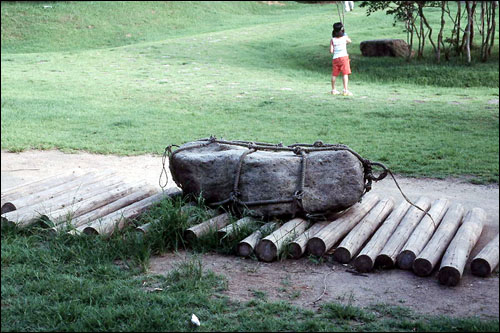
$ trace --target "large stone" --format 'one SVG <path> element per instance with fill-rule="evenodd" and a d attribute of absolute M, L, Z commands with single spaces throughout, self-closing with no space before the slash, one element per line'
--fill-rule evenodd
<path fill-rule="evenodd" d="M 406 57 L 408 54 L 409 46 L 404 40 L 400 39 L 381 39 L 377 40 L 372 40 L 364 41 L 360 43 L 360 49 L 363 56 L 376 57 L 386 56 L 397 57 Z"/>
<path fill-rule="evenodd" d="M 349 207 L 359 201 L 364 192 L 364 170 L 360 161 L 350 151 L 333 151 L 312 152 L 307 154 L 307 164 L 303 200 L 303 211 L 311 213 L 339 211 Z M 216 143 L 200 148 L 192 148 L 174 153 L 170 162 L 170 169 L 174 179 L 186 194 L 202 195 L 207 203 L 218 202 L 229 198 L 233 190 L 234 176 L 240 157 L 248 148 Z M 279 199 L 290 199 L 299 188 L 301 172 L 301 157 L 291 152 L 275 152 L 259 150 L 246 156 L 243 162 L 238 189 L 241 194 L 239 198 L 244 202 Z M 295 213 L 295 203 L 283 203 L 279 204 L 253 205 L 249 208 L 259 215 L 270 216 L 282 215 Z M 181 148 L 201 143 L 192 142 L 181 146 Z"/>

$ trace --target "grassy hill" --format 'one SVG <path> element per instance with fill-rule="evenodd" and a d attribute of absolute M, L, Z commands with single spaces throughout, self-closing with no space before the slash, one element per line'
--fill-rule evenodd
<path fill-rule="evenodd" d="M 42 149 L 84 150 L 92 152 L 126 154 L 160 153 L 166 145 L 214 135 L 225 138 L 289 143 L 321 141 L 346 143 L 367 158 L 381 161 L 399 173 L 437 177 L 472 175 L 472 181 L 498 182 L 498 45 L 490 62 L 466 66 L 461 58 L 442 65 L 435 65 L 428 49 L 428 59 L 407 64 L 403 59 L 385 58 L 365 58 L 360 55 L 359 44 L 363 40 L 386 37 L 407 38 L 401 26 L 392 27 L 392 18 L 380 12 L 367 17 L 364 10 L 357 8 L 345 16 L 346 28 L 354 43 L 348 47 L 353 72 L 350 83 L 354 98 L 329 96 L 331 63 L 328 47 L 332 23 L 339 20 L 335 4 L 309 4 L 286 2 L 284 6 L 255 2 L 27 2 L 2 2 L 2 72 L 2 149 L 17 151 L 31 148 Z M 429 17 L 437 23 L 438 14 L 430 12 Z"/>

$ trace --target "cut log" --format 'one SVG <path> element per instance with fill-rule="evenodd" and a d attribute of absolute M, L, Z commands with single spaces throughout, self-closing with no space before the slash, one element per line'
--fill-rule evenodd
<path fill-rule="evenodd" d="M 322 256 L 352 229 L 375 205 L 379 201 L 379 197 L 376 195 L 368 195 L 361 202 L 354 205 L 339 218 L 321 229 L 317 234 L 310 238 L 307 244 L 307 250 L 312 254 L 318 256 Z"/>
<path fill-rule="evenodd" d="M 184 233 L 184 237 L 188 242 L 192 242 L 207 234 L 209 234 L 211 231 L 215 232 L 219 229 L 224 227 L 231 222 L 228 212 L 223 214 L 219 215 L 187 229 Z"/>
<path fill-rule="evenodd" d="M 57 186 L 75 179 L 81 175 L 81 171 L 73 171 L 60 175 L 47 177 L 37 181 L 31 182 L 14 187 L 2 192 L 1 197 L 1 214 L 17 209 L 10 201 L 13 200 L 28 196 L 34 193 L 43 191 L 49 188 L 55 187 Z"/>
<path fill-rule="evenodd" d="M 333 255 L 334 260 L 346 264 L 350 262 L 352 258 L 356 255 L 363 245 L 371 236 L 383 221 L 385 220 L 392 210 L 394 206 L 394 201 L 391 197 L 387 199 L 383 199 L 373 207 L 371 211 L 352 229 L 342 241 L 335 251 Z"/>
<path fill-rule="evenodd" d="M 127 206 L 152 195 L 158 191 L 153 189 L 137 188 L 131 193 L 127 194 L 123 197 L 104 205 L 102 207 L 93 209 L 90 211 L 77 217 L 74 217 L 71 221 L 72 226 L 76 228 L 82 225 L 91 223 L 95 220 L 111 213 L 117 210 Z M 55 226 L 58 230 L 65 226 L 63 224 L 59 224 Z"/>
<path fill-rule="evenodd" d="M 499 235 L 498 235 L 486 245 L 474 258 L 471 263 L 471 268 L 472 274 L 483 277 L 490 275 L 491 273 L 499 263 Z"/>
<path fill-rule="evenodd" d="M 375 265 L 377 265 L 386 268 L 391 268 L 395 266 L 397 256 L 404 245 L 417 225 L 430 207 L 430 199 L 426 197 L 421 197 L 415 204 L 426 212 L 424 212 L 417 208 L 412 206 L 407 212 L 393 234 L 389 239 L 384 247 L 376 259 Z"/>
<path fill-rule="evenodd" d="M 459 204 L 455 204 L 448 209 L 438 228 L 430 240 L 415 260 L 413 264 L 413 270 L 417 276 L 429 276 L 440 259 L 453 238 L 462 220 L 464 214 L 464 210 L 463 206 Z"/>
<path fill-rule="evenodd" d="M 143 234 L 146 234 L 151 228 L 153 224 L 158 222 L 158 220 L 154 220 L 153 222 L 150 222 L 137 227 L 136 227 L 135 231 L 139 232 Z"/>
<path fill-rule="evenodd" d="M 183 192 L 180 189 L 172 188 L 141 200 L 107 215 L 92 223 L 84 228 L 80 229 L 86 234 L 98 234 L 106 236 L 110 236 L 117 229 L 121 229 L 124 227 L 127 220 L 135 218 L 141 214 L 153 205 L 166 198 L 177 196 Z"/>
<path fill-rule="evenodd" d="M 108 171 L 102 173 L 90 172 L 76 178 L 70 176 L 71 179 L 62 183 L 58 180 L 54 180 L 54 184 L 49 185 L 44 189 L 22 197 L 18 197 L 10 200 L 1 206 L 11 207 L 7 209 L 20 210 L 18 209 L 27 208 L 35 204 L 49 200 L 73 190 L 96 182 L 110 176 L 113 172 Z M 7 208 L 2 210 L 2 215 L 4 212 Z"/>
<path fill-rule="evenodd" d="M 383 248 L 411 206 L 407 201 L 403 200 L 395 210 L 393 210 L 380 227 L 353 262 L 354 267 L 360 272 L 368 272 L 373 269 L 376 258 Z"/>
<path fill-rule="evenodd" d="M 397 257 L 397 264 L 400 269 L 410 270 L 416 258 L 425 246 L 440 223 L 449 206 L 449 201 L 445 199 L 437 199 L 432 204 L 431 208 L 428 212 L 432 217 L 434 221 L 427 215 L 424 216 L 411 235 L 403 247 L 400 253 Z"/>
<path fill-rule="evenodd" d="M 229 237 L 233 234 L 237 233 L 244 228 L 248 227 L 255 223 L 255 219 L 251 217 L 244 217 L 233 223 L 222 228 L 217 231 L 218 237 L 221 239 L 225 237 Z"/>
<path fill-rule="evenodd" d="M 291 240 L 296 237 L 296 235 L 303 233 L 309 225 L 309 222 L 303 219 L 299 218 L 295 218 L 287 222 L 282 226 L 278 229 L 266 237 L 261 240 L 258 244 L 255 250 L 257 257 L 261 260 L 268 262 L 270 262 L 276 259 L 283 246 L 289 240 Z"/>
<path fill-rule="evenodd" d="M 277 225 L 275 222 L 268 222 L 263 226 L 243 240 L 239 242 L 238 247 L 238 255 L 248 257 L 254 252 L 255 247 L 265 233 L 266 235 L 267 233 L 274 230 Z"/>
<path fill-rule="evenodd" d="M 301 257 L 305 252 L 307 248 L 307 241 L 323 228 L 327 225 L 334 222 L 326 221 L 323 222 L 317 222 L 291 242 L 289 245 L 289 251 L 291 258 L 297 259 Z"/>
<path fill-rule="evenodd" d="M 464 218 L 464 222 L 458 230 L 455 236 L 448 247 L 443 257 L 438 275 L 438 279 L 441 284 L 450 286 L 454 286 L 458 284 L 461 278 L 467 260 L 472 250 L 480 237 L 486 215 L 485 211 L 479 208 L 473 208 Z"/>
<path fill-rule="evenodd" d="M 77 205 L 81 202 L 90 198 L 94 198 L 99 195 L 112 190 L 120 186 L 119 182 L 115 179 L 111 179 L 89 184 L 84 187 L 77 187 L 49 200 L 30 206 L 26 207 L 7 213 L 2 216 L 2 220 L 4 219 L 13 222 L 19 227 L 26 227 L 34 223 L 41 218 L 47 218 L 49 213 L 62 209 L 69 210 L 72 206 Z"/>

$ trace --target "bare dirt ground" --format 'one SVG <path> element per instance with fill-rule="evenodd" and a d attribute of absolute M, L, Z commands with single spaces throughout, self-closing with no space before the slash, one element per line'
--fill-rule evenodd
<path fill-rule="evenodd" d="M 228 280 L 227 295 L 233 299 L 243 301 L 264 296 L 271 300 L 284 300 L 300 306 L 315 308 L 326 302 L 332 301 L 364 307 L 382 304 L 407 307 L 418 313 L 436 315 L 441 314 L 455 317 L 478 316 L 489 318 L 499 318 L 499 283 L 498 270 L 489 278 L 479 278 L 471 275 L 468 266 L 458 287 L 441 287 L 435 275 L 425 278 L 417 277 L 412 272 L 399 270 L 379 270 L 363 275 L 354 274 L 351 267 L 334 263 L 327 259 L 321 264 L 307 258 L 270 263 L 265 263 L 243 258 L 213 254 L 198 255 L 205 268 L 226 276 Z M 1 151 L 1 191 L 14 186 L 71 170 L 113 170 L 126 180 L 141 180 L 157 187 L 161 169 L 161 157 L 149 155 L 125 157 L 84 153 L 68 154 L 57 151 L 28 151 L 20 153 L 10 153 Z M 499 232 L 499 185 L 473 185 L 458 179 L 437 180 L 433 179 L 418 179 L 398 177 L 401 187 L 412 201 L 423 195 L 431 199 L 444 198 L 460 203 L 466 208 L 481 207 L 488 213 L 488 219 L 478 244 L 472 252 L 472 257 Z M 166 274 L 180 263 L 193 255 L 188 252 L 179 252 L 151 258 L 150 273 Z M 387 178 L 373 185 L 373 191 L 382 197 L 393 196 L 398 204 L 403 199 L 392 180 Z M 169 186 L 175 185 L 170 181 Z"/>

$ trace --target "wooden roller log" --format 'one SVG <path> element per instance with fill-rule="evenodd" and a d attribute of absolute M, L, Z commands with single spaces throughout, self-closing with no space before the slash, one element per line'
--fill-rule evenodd
<path fill-rule="evenodd" d="M 498 235 L 486 245 L 474 258 L 471 263 L 471 268 L 472 274 L 483 277 L 490 275 L 491 273 L 499 263 L 499 235 Z"/>
<path fill-rule="evenodd" d="M 473 208 L 464 218 L 464 222 L 458 230 L 455 236 L 448 247 L 443 257 L 438 275 L 438 279 L 441 284 L 450 286 L 454 286 L 458 284 L 461 278 L 467 260 L 472 250 L 480 237 L 486 215 L 485 211 L 479 208 Z"/>
<path fill-rule="evenodd" d="M 295 259 L 300 258 L 305 252 L 307 248 L 307 241 L 323 228 L 327 225 L 334 222 L 326 221 L 323 222 L 317 222 L 291 242 L 289 245 L 289 252 L 291 257 Z"/>
<path fill-rule="evenodd" d="M 264 234 L 268 233 L 268 231 L 273 231 L 277 225 L 275 222 L 268 222 L 258 230 L 253 233 L 238 243 L 238 255 L 248 257 L 254 252 L 255 247 L 260 240 Z"/>
<path fill-rule="evenodd" d="M 459 204 L 455 204 L 448 209 L 439 226 L 432 237 L 414 261 L 412 269 L 417 276 L 429 276 L 442 256 L 455 234 L 460 225 L 464 214 L 464 210 L 463 206 Z"/>
<path fill-rule="evenodd" d="M 350 262 L 352 258 L 356 255 L 366 241 L 375 231 L 384 220 L 385 220 L 392 210 L 394 206 L 394 201 L 391 197 L 387 199 L 383 199 L 377 203 L 367 215 L 352 229 L 342 241 L 335 251 L 333 255 L 334 260 L 346 264 Z"/>
<path fill-rule="evenodd" d="M 177 196 L 183 192 L 180 189 L 172 188 L 143 199 L 107 215 L 82 228 L 82 227 L 76 230 L 81 230 L 86 234 L 94 235 L 97 234 L 106 236 L 110 236 L 116 229 L 121 229 L 125 226 L 126 220 L 135 218 L 153 205 L 166 198 Z"/>
<path fill-rule="evenodd" d="M 27 196 L 10 201 L 13 206 L 18 211 L 22 210 L 22 214 L 26 215 L 39 213 L 42 210 L 50 209 L 53 210 L 57 208 L 52 205 L 52 202 L 62 202 L 68 205 L 68 193 L 77 195 L 82 194 L 82 195 L 100 186 L 99 181 L 102 181 L 104 177 L 108 176 L 110 173 L 99 174 L 91 172 L 82 176 L 57 186 L 40 191 Z M 112 179 L 107 181 L 106 187 L 110 181 L 115 184 L 119 181 Z"/>
<path fill-rule="evenodd" d="M 231 236 L 232 234 L 237 233 L 244 228 L 250 226 L 254 223 L 255 223 L 255 219 L 251 217 L 244 217 L 233 223 L 222 228 L 217 231 L 218 237 L 222 239 L 222 238 Z"/>
<path fill-rule="evenodd" d="M 317 234 L 310 238 L 307 244 L 307 250 L 312 254 L 318 256 L 322 256 L 353 228 L 372 208 L 379 201 L 379 197 L 376 195 L 369 195 L 364 198 L 361 203 L 357 203 L 351 207 L 340 217 L 320 230 Z"/>
<path fill-rule="evenodd" d="M 55 187 L 62 184 L 75 179 L 81 175 L 81 171 L 73 171 L 60 175 L 47 177 L 36 181 L 23 184 L 7 190 L 1 194 L 1 214 L 17 209 L 10 201 L 13 200 L 28 196 L 34 193 L 43 191 L 49 188 Z"/>
<path fill-rule="evenodd" d="M 449 201 L 445 199 L 437 199 L 432 204 L 431 208 L 428 212 L 432 217 L 434 221 L 427 215 L 424 216 L 411 235 L 403 247 L 400 253 L 397 257 L 397 264 L 399 268 L 407 270 L 411 269 L 415 259 L 425 246 L 440 223 L 449 206 Z"/>
<path fill-rule="evenodd" d="M 93 209 L 90 211 L 77 217 L 73 217 L 71 221 L 72 226 L 76 228 L 82 225 L 91 223 L 95 220 L 133 203 L 155 194 L 158 190 L 151 189 L 137 188 L 131 193 L 127 194 L 123 197 L 119 198 L 104 205 L 98 208 Z M 58 230 L 64 227 L 64 224 L 58 224 L 54 227 Z"/>
<path fill-rule="evenodd" d="M 187 229 L 184 233 L 184 238 L 189 242 L 191 242 L 211 232 L 211 231 L 215 232 L 219 229 L 224 227 L 230 223 L 230 218 L 228 212 L 223 214 L 219 215 Z"/>
<path fill-rule="evenodd" d="M 296 235 L 304 232 L 309 225 L 309 222 L 303 219 L 299 218 L 295 218 L 287 222 L 282 226 L 266 237 L 260 240 L 258 244 L 255 249 L 255 253 L 259 259 L 268 262 L 270 262 L 277 258 L 280 251 L 287 241 L 293 239 Z"/>
<path fill-rule="evenodd" d="M 416 206 L 417 206 L 424 210 L 424 211 L 412 206 L 407 212 L 393 234 L 389 239 L 384 247 L 376 259 L 375 264 L 385 268 L 391 268 L 395 266 L 397 256 L 404 245 L 417 225 L 430 207 L 430 198 L 422 197 L 417 201 Z"/>
<path fill-rule="evenodd" d="M 12 222 L 21 227 L 26 227 L 34 223 L 41 218 L 45 217 L 46 219 L 48 213 L 63 209 L 68 209 L 73 205 L 88 199 L 93 198 L 101 194 L 112 190 L 120 186 L 116 179 L 115 180 L 109 179 L 111 180 L 104 180 L 101 182 L 91 184 L 83 188 L 77 188 L 62 194 L 52 199 L 30 206 L 19 209 L 2 215 L 2 220 L 4 219 Z"/>
<path fill-rule="evenodd" d="M 354 267 L 360 272 L 368 272 L 373 269 L 376 258 L 383 248 L 411 206 L 407 201 L 403 200 L 394 211 L 393 210 L 363 249 L 353 262 Z"/>

